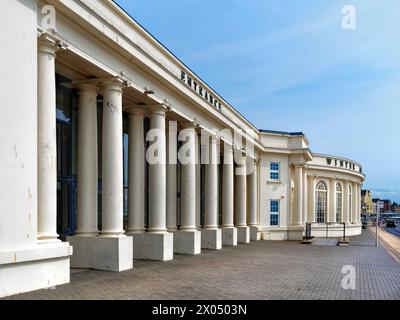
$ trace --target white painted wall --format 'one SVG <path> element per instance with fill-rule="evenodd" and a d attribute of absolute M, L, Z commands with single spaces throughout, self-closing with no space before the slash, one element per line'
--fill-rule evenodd
<path fill-rule="evenodd" d="M 288 156 L 286 155 L 263 153 L 261 156 L 261 162 L 259 176 L 259 182 L 260 190 L 259 197 L 260 227 L 265 228 L 270 227 L 270 217 L 269 213 L 270 209 L 270 200 L 280 200 L 280 227 L 287 227 L 289 221 L 287 213 L 290 209 L 290 173 Z M 278 182 L 273 182 L 269 181 L 269 170 L 271 161 L 280 163 L 281 175 L 281 180 Z"/>
<path fill-rule="evenodd" d="M 36 156 L 37 88 L 37 77 L 36 73 L 37 55 L 36 0 L 1 0 L 0 5 L 0 30 L 2 30 L 2 46 L 0 52 L 0 68 L 2 76 L 2 84 L 0 88 L 1 103 L 0 130 L 0 251 L 23 248 L 36 244 L 37 199 L 36 180 Z"/>

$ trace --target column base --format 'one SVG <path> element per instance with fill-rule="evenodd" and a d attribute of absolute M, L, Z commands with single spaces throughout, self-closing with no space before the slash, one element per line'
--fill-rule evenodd
<path fill-rule="evenodd" d="M 168 261 L 173 260 L 173 250 L 174 234 L 166 232 L 164 233 L 159 233 L 145 232 L 140 234 L 136 234 L 132 236 L 133 240 L 133 258 L 136 259 L 147 260 Z"/>
<path fill-rule="evenodd" d="M 74 254 L 71 258 L 71 267 L 80 268 L 87 268 L 110 271 L 116 271 L 118 272 L 128 270 L 133 268 L 133 254 L 132 237 L 121 236 L 117 237 L 107 237 L 95 236 L 91 237 L 83 236 L 71 236 L 66 238 L 70 242 L 74 249 Z"/>
<path fill-rule="evenodd" d="M 0 298 L 35 290 L 50 288 L 70 282 L 70 259 L 73 249 L 67 242 L 60 242 L 56 243 L 47 243 L 32 245 L 32 247 L 16 250 L 4 251 L 0 251 Z"/>
<path fill-rule="evenodd" d="M 249 243 L 250 241 L 250 228 L 247 226 L 237 226 L 237 242 L 240 243 Z"/>
<path fill-rule="evenodd" d="M 234 227 L 224 227 L 221 229 L 222 235 L 222 245 L 229 246 L 237 246 L 237 229 Z"/>
<path fill-rule="evenodd" d="M 295 225 L 293 226 L 289 226 L 288 229 L 288 240 L 292 240 L 299 241 L 297 240 L 303 241 L 304 227 L 303 225 Z"/>
<path fill-rule="evenodd" d="M 203 229 L 201 232 L 201 248 L 204 249 L 211 249 L 218 250 L 222 248 L 222 241 L 221 230 L 219 229 Z"/>
<path fill-rule="evenodd" d="M 259 232 L 258 227 L 259 226 L 250 226 L 250 241 L 257 241 L 261 240 L 261 232 Z"/>
<path fill-rule="evenodd" d="M 174 253 L 192 255 L 196 255 L 201 253 L 201 232 L 196 230 L 190 231 L 181 230 L 174 233 L 174 239 L 173 243 L 174 247 Z"/>

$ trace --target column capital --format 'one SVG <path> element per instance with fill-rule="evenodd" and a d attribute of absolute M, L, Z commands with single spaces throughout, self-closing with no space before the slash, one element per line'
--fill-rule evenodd
<path fill-rule="evenodd" d="M 182 129 L 195 129 L 199 126 L 197 122 L 193 121 L 186 121 L 182 123 L 181 124 Z"/>
<path fill-rule="evenodd" d="M 169 111 L 170 108 L 167 105 L 163 104 L 153 104 L 148 106 L 148 109 L 151 115 L 158 114 L 164 116 L 166 116 L 166 112 Z"/>
<path fill-rule="evenodd" d="M 123 79 L 119 77 L 111 77 L 113 78 L 101 79 L 97 79 L 97 80 L 100 84 L 102 91 L 115 91 L 122 92 L 123 88 L 126 84 L 126 81 Z"/>
<path fill-rule="evenodd" d="M 129 118 L 133 116 L 144 116 L 146 112 L 145 108 L 141 107 L 143 106 L 125 106 L 126 109 L 128 113 L 128 116 Z"/>
<path fill-rule="evenodd" d="M 68 46 L 62 39 L 55 31 L 51 32 L 47 31 L 38 31 L 38 48 L 40 52 L 44 52 L 55 56 L 56 52 L 62 50 L 66 50 Z"/>
<path fill-rule="evenodd" d="M 305 162 L 301 160 L 291 160 L 290 163 L 292 165 L 295 167 L 299 167 L 304 168 L 305 166 Z"/>
<path fill-rule="evenodd" d="M 77 89 L 80 91 L 87 91 L 91 92 L 95 91 L 98 92 L 99 90 L 97 79 L 86 79 L 82 80 L 76 80 L 69 82 L 63 84 Z"/>
<path fill-rule="evenodd" d="M 85 82 L 83 82 L 79 84 L 75 87 L 81 92 L 92 92 L 97 94 L 99 90 L 97 86 L 91 83 Z"/>

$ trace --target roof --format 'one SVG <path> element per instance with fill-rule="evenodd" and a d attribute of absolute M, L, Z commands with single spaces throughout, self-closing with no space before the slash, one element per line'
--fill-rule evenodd
<path fill-rule="evenodd" d="M 260 132 L 263 133 L 279 134 L 283 135 L 298 136 L 304 136 L 304 133 L 302 132 L 293 132 L 279 131 L 275 130 L 259 129 Z"/>

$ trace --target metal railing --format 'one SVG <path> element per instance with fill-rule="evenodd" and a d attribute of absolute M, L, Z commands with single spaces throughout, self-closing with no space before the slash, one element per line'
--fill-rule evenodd
<path fill-rule="evenodd" d="M 334 224 L 336 225 L 341 224 L 343 227 L 343 235 L 341 240 L 344 241 L 346 241 L 346 226 L 345 222 L 307 222 L 306 225 L 305 233 L 305 237 L 310 239 L 314 237 L 312 235 L 311 237 L 312 231 L 312 225 L 315 224 L 322 225 L 320 224 L 325 224 L 325 238 L 328 238 L 329 236 L 329 225 L 333 225 Z"/>

